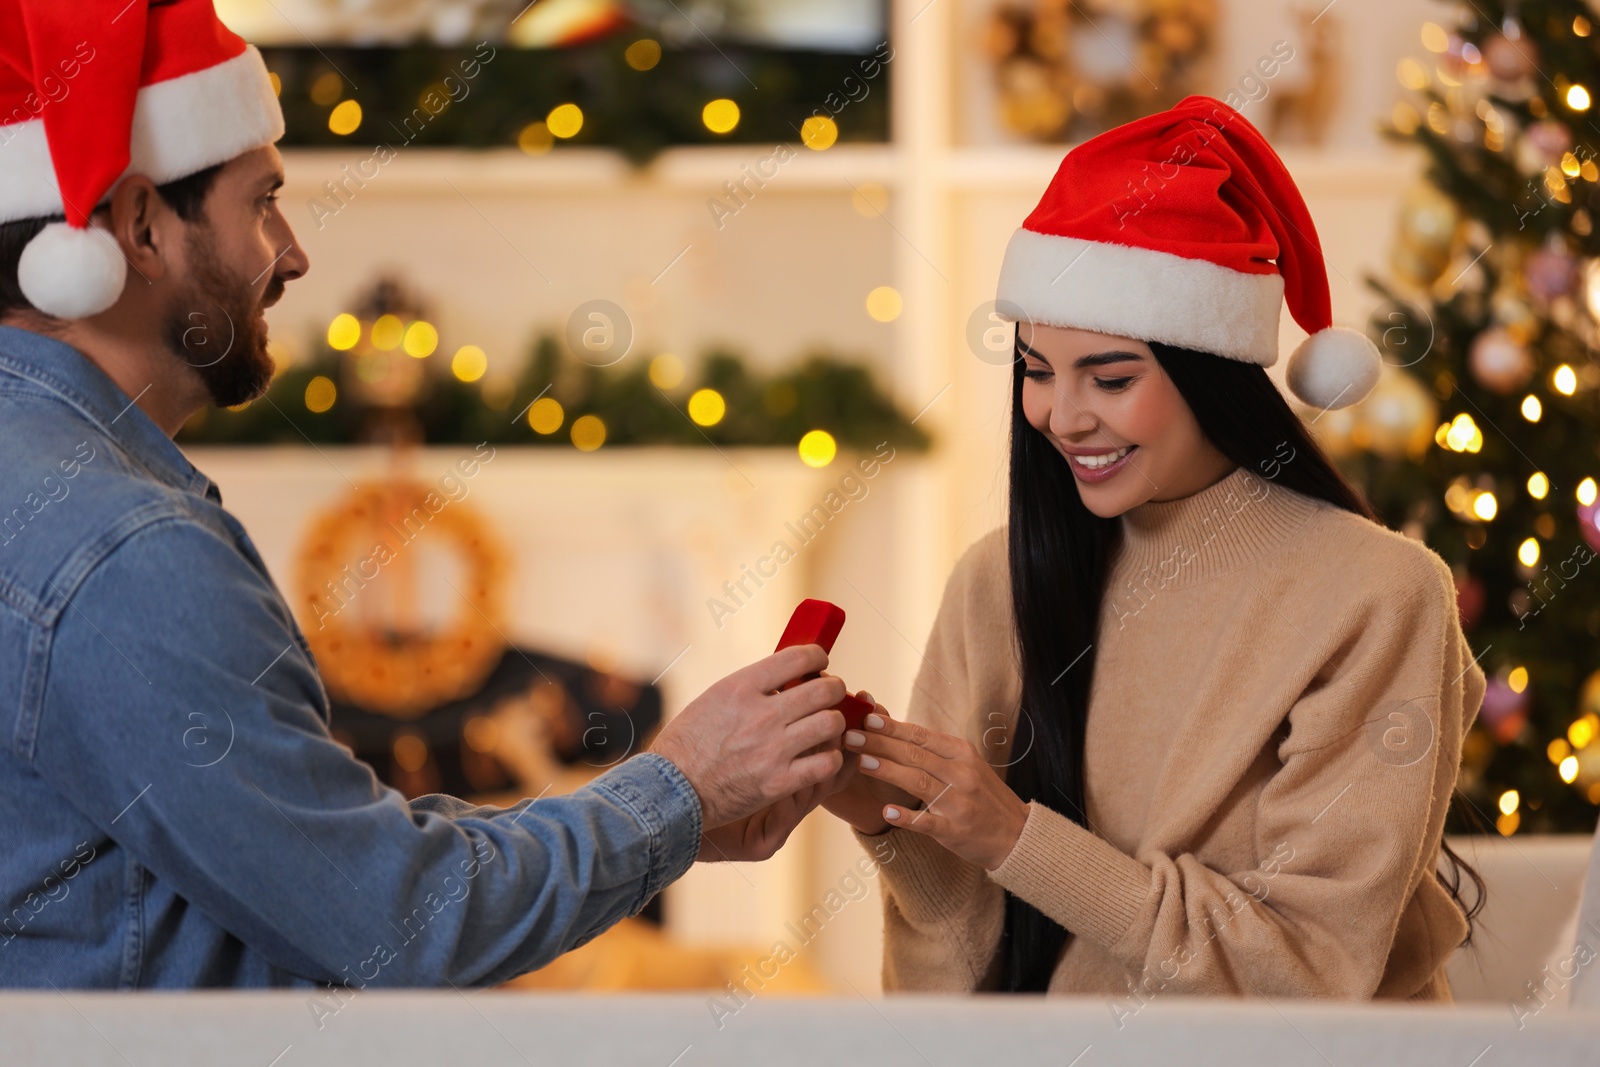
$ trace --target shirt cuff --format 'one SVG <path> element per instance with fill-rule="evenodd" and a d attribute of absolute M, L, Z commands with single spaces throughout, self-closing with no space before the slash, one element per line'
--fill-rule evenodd
<path fill-rule="evenodd" d="M 901 913 L 911 922 L 932 922 L 959 913 L 983 881 L 979 868 L 963 860 L 926 835 L 892 826 L 882 833 L 869 835 L 853 828 L 852 832 L 863 848 L 877 857 L 885 884 L 893 893 Z"/>
<path fill-rule="evenodd" d="M 676 765 L 660 754 L 646 752 L 630 758 L 594 780 L 589 785 L 629 810 L 648 836 L 648 859 L 644 891 L 632 913 L 636 914 L 655 895 L 688 872 L 696 859 L 703 830 L 701 800 L 688 779 Z"/>
<path fill-rule="evenodd" d="M 1142 863 L 1056 811 L 1033 800 L 1024 828 L 1013 848 L 999 867 L 987 872 L 988 878 L 1074 933 L 1085 935 L 1107 948 L 1116 945 L 1135 922 L 1152 890 L 1152 872 Z"/>

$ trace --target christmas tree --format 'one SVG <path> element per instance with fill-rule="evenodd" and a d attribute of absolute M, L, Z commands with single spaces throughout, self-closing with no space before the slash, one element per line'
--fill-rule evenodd
<path fill-rule="evenodd" d="M 1421 31 L 1426 57 L 1402 60 L 1397 74 L 1408 93 L 1382 128 L 1386 137 L 1422 147 L 1428 163 L 1423 182 L 1405 195 L 1387 279 L 1365 279 L 1385 299 L 1368 324 L 1389 365 L 1372 395 L 1353 407 L 1328 413 L 1315 427 L 1390 525 L 1426 542 L 1453 566 L 1463 630 L 1489 681 L 1482 710 L 1464 745 L 1458 798 L 1448 829 L 1459 834 L 1492 822 L 1501 833 L 1594 831 L 1600 797 L 1600 533 L 1597 527 L 1596 478 L 1600 471 L 1600 368 L 1594 356 L 1600 307 L 1600 130 L 1591 111 L 1591 94 L 1600 90 L 1600 41 L 1582 0 L 1475 1 Z"/>

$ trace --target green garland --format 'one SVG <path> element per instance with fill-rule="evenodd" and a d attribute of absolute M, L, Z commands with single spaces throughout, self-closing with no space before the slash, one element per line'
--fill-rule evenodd
<path fill-rule="evenodd" d="M 346 385 L 350 358 L 321 344 L 311 360 L 284 368 L 264 396 L 238 409 L 201 411 L 179 432 L 178 441 L 191 444 L 267 445 L 280 444 L 356 444 L 385 439 L 398 425 L 428 444 L 517 444 L 574 447 L 567 429 L 582 415 L 596 415 L 605 425 L 605 447 L 653 445 L 794 447 L 809 430 L 828 431 L 842 449 L 871 449 L 883 441 L 920 453 L 930 446 L 929 436 L 909 420 L 879 388 L 868 367 L 819 352 L 807 356 L 796 366 L 774 374 L 760 374 L 731 352 L 711 351 L 700 363 L 698 376 L 666 391 L 651 383 L 648 358 L 633 358 L 605 370 L 568 356 L 555 336 L 541 335 L 512 390 L 498 392 L 458 380 L 443 369 L 448 361 L 436 355 L 428 359 L 428 375 L 415 404 L 399 411 L 360 404 Z M 687 415 L 687 399 L 700 388 L 714 388 L 726 401 L 726 415 L 713 426 L 699 426 Z M 537 433 L 526 418 L 529 407 L 539 397 L 555 398 L 566 412 L 561 428 L 552 434 Z M 326 411 L 312 411 L 307 403 L 307 389 L 319 376 L 334 382 L 339 396 Z"/>

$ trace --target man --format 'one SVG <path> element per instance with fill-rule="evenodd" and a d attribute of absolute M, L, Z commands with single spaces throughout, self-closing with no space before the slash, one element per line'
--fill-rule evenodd
<path fill-rule="evenodd" d="M 263 313 L 309 265 L 279 209 L 281 114 L 260 55 L 218 23 L 209 0 L 0 0 L 0 607 L 0 888 L 0 986 L 141 987 L 487 984 L 536 968 L 634 913 L 698 859 L 762 859 L 778 847 L 841 767 L 842 682 L 824 675 L 780 694 L 779 686 L 827 665 L 820 647 L 789 648 L 719 682 L 665 726 L 655 744 L 571 795 L 488 809 L 438 794 L 407 802 L 328 736 L 328 700 L 303 636 L 245 532 L 170 438 L 203 405 L 234 405 L 260 395 L 271 377 Z"/>

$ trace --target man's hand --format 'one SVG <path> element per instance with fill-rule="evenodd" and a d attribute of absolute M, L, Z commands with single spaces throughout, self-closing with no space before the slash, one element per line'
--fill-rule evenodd
<path fill-rule="evenodd" d="M 700 849 L 696 858 L 698 862 L 741 861 L 764 861 L 775 854 L 802 820 L 820 803 L 827 786 L 824 782 L 783 798 L 749 816 L 703 834 Z"/>
<path fill-rule="evenodd" d="M 715 683 L 662 728 L 650 749 L 672 761 L 691 782 L 701 800 L 703 830 L 708 832 L 742 820 L 833 777 L 844 763 L 838 742 L 845 725 L 843 714 L 833 709 L 847 692 L 840 678 L 825 676 L 807 681 L 780 693 L 777 688 L 799 677 L 823 670 L 829 659 L 818 645 L 802 645 L 784 649 Z"/>

